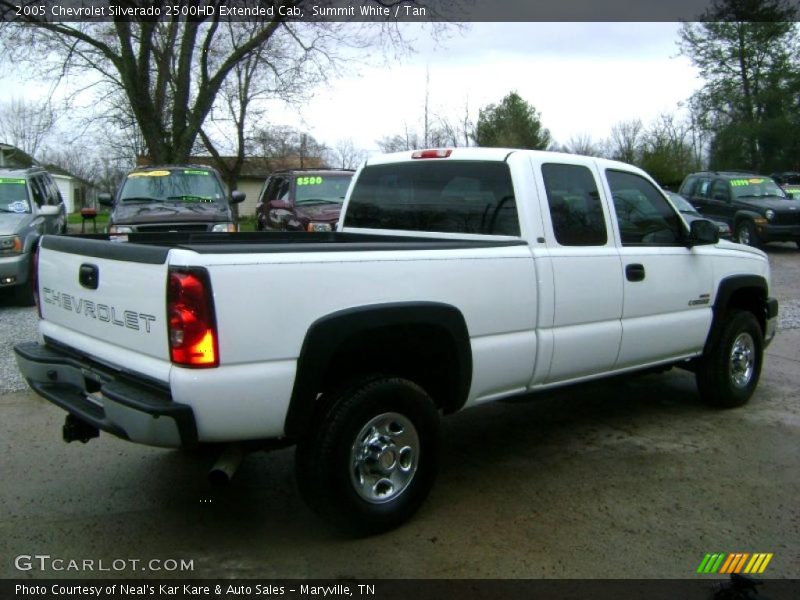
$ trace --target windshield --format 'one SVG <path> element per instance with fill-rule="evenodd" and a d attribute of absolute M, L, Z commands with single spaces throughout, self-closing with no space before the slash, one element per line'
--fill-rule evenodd
<path fill-rule="evenodd" d="M 295 181 L 296 185 L 296 203 L 311 203 L 315 202 L 326 203 L 335 203 L 342 204 L 352 177 L 351 173 L 346 174 L 326 175 L 305 175 L 296 177 Z"/>
<path fill-rule="evenodd" d="M 0 213 L 29 213 L 31 212 L 26 181 L 25 179 L 17 178 L 0 178 Z"/>
<path fill-rule="evenodd" d="M 743 178 L 730 180 L 730 182 L 734 197 L 738 198 L 745 197 L 764 197 L 771 196 L 786 197 L 783 191 L 771 178 Z"/>
<path fill-rule="evenodd" d="M 222 203 L 225 197 L 224 192 L 216 176 L 210 171 L 203 169 L 186 169 L 136 171 L 128 175 L 120 196 L 121 202 L 141 202 L 145 201 L 162 202 L 201 203 Z"/>

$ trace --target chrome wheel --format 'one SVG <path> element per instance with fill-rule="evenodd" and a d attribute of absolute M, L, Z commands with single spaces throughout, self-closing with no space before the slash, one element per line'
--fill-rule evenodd
<path fill-rule="evenodd" d="M 745 224 L 740 226 L 737 237 L 737 241 L 742 244 L 751 245 L 751 241 L 750 230 L 748 226 Z"/>
<path fill-rule="evenodd" d="M 734 341 L 730 355 L 730 375 L 732 383 L 739 388 L 744 388 L 749 384 L 754 372 L 755 366 L 755 343 L 752 337 L 749 333 L 743 332 L 738 335 Z"/>
<path fill-rule="evenodd" d="M 398 413 L 388 412 L 372 418 L 359 432 L 350 452 L 351 482 L 358 496 L 369 503 L 379 504 L 391 501 L 403 492 L 413 480 L 419 462 L 420 442 L 416 428 L 408 418 Z"/>

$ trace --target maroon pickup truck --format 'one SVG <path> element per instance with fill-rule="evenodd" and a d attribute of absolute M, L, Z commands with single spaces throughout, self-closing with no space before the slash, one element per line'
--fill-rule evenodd
<path fill-rule="evenodd" d="M 350 170 L 318 169 L 309 170 L 298 169 L 273 172 L 266 181 L 261 193 L 256 207 L 257 229 L 261 231 L 333 231 L 336 227 L 344 199 L 354 172 Z"/>

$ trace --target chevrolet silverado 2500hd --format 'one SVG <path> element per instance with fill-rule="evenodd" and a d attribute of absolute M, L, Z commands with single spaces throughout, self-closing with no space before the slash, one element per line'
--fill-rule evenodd
<path fill-rule="evenodd" d="M 37 259 L 41 341 L 15 347 L 19 365 L 33 390 L 68 412 L 65 438 L 91 437 L 99 429 L 138 443 L 176 448 L 209 442 L 296 443 L 296 472 L 301 495 L 317 512 L 363 531 L 380 531 L 400 524 L 420 506 L 435 481 L 439 416 L 495 400 L 630 371 L 677 365 L 695 371 L 700 396 L 713 405 L 729 407 L 745 404 L 757 386 L 765 347 L 774 335 L 778 303 L 769 296 L 770 266 L 761 250 L 719 240 L 717 227 L 704 219 L 686 224 L 651 178 L 635 167 L 601 159 L 542 152 L 493 149 L 420 150 L 370 158 L 356 173 L 336 232 L 319 233 L 130 235 L 128 244 L 87 238 L 44 236 Z"/>

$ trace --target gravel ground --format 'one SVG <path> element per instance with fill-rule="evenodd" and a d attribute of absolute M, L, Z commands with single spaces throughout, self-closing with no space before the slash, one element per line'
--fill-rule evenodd
<path fill-rule="evenodd" d="M 779 304 L 779 313 L 780 319 L 779 326 L 779 330 L 796 329 L 800 328 L 800 300 L 791 300 Z"/>
<path fill-rule="evenodd" d="M 38 335 L 38 318 L 35 308 L 24 308 L 12 306 L 4 297 L 0 302 L 0 355 L 0 394 L 9 392 L 25 390 L 28 386 L 20 376 L 13 353 L 13 346 L 18 343 L 37 339 Z"/>

